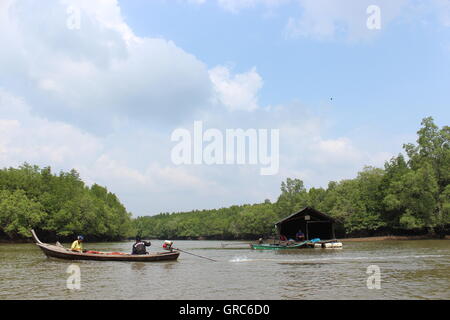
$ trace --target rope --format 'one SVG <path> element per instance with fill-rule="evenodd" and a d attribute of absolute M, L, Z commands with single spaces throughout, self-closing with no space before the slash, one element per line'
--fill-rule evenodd
<path fill-rule="evenodd" d="M 198 255 L 182 250 L 178 248 L 172 248 L 175 250 L 186 253 L 187 254 L 188 254 L 201 258 L 209 260 L 215 262 L 217 262 L 217 260 L 216 260 L 202 256 Z"/>

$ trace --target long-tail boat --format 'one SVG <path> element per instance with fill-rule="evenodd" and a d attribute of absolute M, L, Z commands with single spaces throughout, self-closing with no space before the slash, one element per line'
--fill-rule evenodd
<path fill-rule="evenodd" d="M 316 239 L 308 240 L 298 243 L 281 243 L 265 244 L 259 243 L 261 244 L 250 244 L 250 248 L 258 250 L 286 250 L 291 249 L 314 248 L 338 249 L 342 249 L 342 243 L 335 239 L 329 240 L 321 240 L 317 238 Z"/>
<path fill-rule="evenodd" d="M 314 248 L 338 249 L 342 249 L 342 243 L 336 240 L 316 241 L 312 241 L 308 240 L 300 243 L 284 244 L 250 244 L 250 249 L 261 250 L 286 250 L 293 249 Z"/>
<path fill-rule="evenodd" d="M 250 248 L 257 250 L 280 250 L 295 249 L 306 248 L 310 242 L 311 241 L 305 241 L 300 243 L 286 244 L 250 244 Z"/>
<path fill-rule="evenodd" d="M 135 255 L 119 252 L 104 252 L 94 251 L 78 252 L 72 251 L 62 246 L 61 244 L 53 245 L 41 242 L 37 236 L 34 230 L 31 230 L 32 235 L 35 243 L 44 253 L 48 257 L 70 260 L 85 260 L 108 261 L 123 261 L 146 262 L 150 262 L 170 260 L 176 260 L 181 252 L 176 250 L 172 250 L 165 252 L 160 252 L 141 255 Z"/>

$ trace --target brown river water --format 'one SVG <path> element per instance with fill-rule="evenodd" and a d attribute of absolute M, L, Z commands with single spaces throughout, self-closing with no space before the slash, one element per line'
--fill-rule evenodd
<path fill-rule="evenodd" d="M 226 300 L 267 299 L 297 300 L 305 299 L 450 299 L 450 240 L 410 240 L 402 241 L 345 242 L 343 249 L 304 249 L 288 251 L 263 251 L 251 250 L 241 242 L 223 241 L 175 241 L 175 246 L 192 253 L 218 260 L 214 262 L 183 253 L 177 261 L 145 263 L 141 262 L 108 262 L 86 261 L 76 262 L 47 258 L 35 244 L 0 244 L 0 300 L 15 299 L 175 299 L 199 300 L 220 299 Z M 132 242 L 111 243 L 84 243 L 87 249 L 109 251 L 131 251 Z M 67 281 L 74 266 L 79 268 L 80 288 L 68 288 Z M 162 240 L 153 240 L 149 251 L 161 251 Z"/>

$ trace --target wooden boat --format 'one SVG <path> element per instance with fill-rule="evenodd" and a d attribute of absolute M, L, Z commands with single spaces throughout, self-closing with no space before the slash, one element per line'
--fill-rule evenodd
<path fill-rule="evenodd" d="M 150 262 L 172 260 L 176 260 L 181 252 L 175 250 L 164 252 L 155 253 L 143 255 L 133 255 L 125 253 L 115 252 L 107 252 L 89 251 L 81 253 L 72 251 L 64 247 L 58 243 L 54 245 L 42 243 L 37 236 L 34 230 L 31 230 L 33 238 L 36 244 L 44 253 L 47 257 L 51 257 L 69 260 L 84 260 L 107 261 L 123 261 L 146 262 Z"/>
<path fill-rule="evenodd" d="M 316 239 L 308 240 L 300 243 L 282 244 L 250 244 L 251 249 L 264 250 L 281 250 L 291 249 L 314 248 L 320 248 L 333 249 L 342 248 L 342 243 L 335 239 L 327 240 L 321 240 L 317 238 Z"/>
<path fill-rule="evenodd" d="M 309 245 L 310 241 L 305 241 L 300 243 L 286 244 L 250 244 L 250 248 L 257 250 L 282 250 L 297 249 L 309 247 Z"/>

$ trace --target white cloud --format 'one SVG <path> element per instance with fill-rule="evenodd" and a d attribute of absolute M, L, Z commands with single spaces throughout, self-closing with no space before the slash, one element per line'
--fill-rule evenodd
<path fill-rule="evenodd" d="M 57 121 L 53 122 L 43 118 L 34 116 L 30 113 L 31 109 L 22 99 L 14 96 L 0 87 L 0 166 L 6 166 L 13 163 L 19 164 L 23 162 L 35 163 L 45 165 L 49 162 L 59 166 L 65 166 L 69 164 L 76 164 L 81 154 L 86 162 L 92 160 L 96 153 L 103 149 L 99 139 L 69 124 Z"/>
<path fill-rule="evenodd" d="M 357 136 L 337 136 L 331 133 L 332 127 L 327 116 L 319 116 L 308 108 L 298 104 L 280 106 L 269 113 L 273 125 L 277 124 L 280 131 L 280 148 L 281 152 L 279 181 L 283 180 L 288 177 L 294 177 L 303 179 L 306 185 L 312 187 L 326 186 L 329 181 L 335 181 L 354 177 L 357 171 L 361 170 L 365 165 L 382 166 L 392 155 L 384 151 L 386 145 L 373 147 L 364 144 L 365 139 L 359 132 Z"/>
<path fill-rule="evenodd" d="M 362 160 L 362 156 L 359 150 L 358 151 L 348 138 L 344 137 L 342 137 L 335 139 L 320 139 L 319 137 L 314 145 L 314 149 L 316 149 L 317 153 L 313 155 L 318 163 L 325 163 L 341 161 L 352 162 L 358 162 Z"/>
<path fill-rule="evenodd" d="M 450 1 L 448 0 L 433 0 L 436 7 L 439 21 L 446 27 L 450 27 Z"/>
<path fill-rule="evenodd" d="M 219 7 L 225 10 L 233 13 L 237 13 L 242 10 L 255 7 L 259 5 L 262 5 L 269 8 L 273 8 L 292 1 L 293 0 L 208 0 L 210 1 L 216 1 Z M 183 0 L 189 3 L 196 4 L 204 4 L 207 0 Z"/>
<path fill-rule="evenodd" d="M 188 3 L 201 4 L 205 3 L 207 1 L 205 0 L 187 0 Z"/>
<path fill-rule="evenodd" d="M 322 39 L 328 39 L 341 38 L 353 40 L 359 40 L 368 38 L 379 33 L 374 30 L 367 28 L 367 21 L 370 15 L 367 12 L 367 8 L 372 5 L 376 5 L 380 8 L 381 20 L 381 31 L 385 30 L 390 22 L 400 14 L 407 4 L 409 0 L 400 0 L 396 1 L 384 0 L 343 0 L 339 1 L 331 0 L 297 0 L 302 10 L 301 16 L 297 17 L 290 17 L 285 28 L 285 35 L 288 37 L 310 37 Z"/>
<path fill-rule="evenodd" d="M 127 127 L 126 136 L 122 133 L 123 143 L 117 141 L 117 136 L 107 137 L 98 137 L 71 125 L 60 121 L 53 121 L 32 114 L 32 108 L 21 98 L 15 96 L 0 87 L 0 167 L 17 166 L 25 162 L 42 166 L 51 166 L 54 171 L 76 169 L 88 184 L 96 183 L 107 186 L 110 191 L 117 193 L 126 206 L 137 214 L 146 214 L 145 208 L 149 203 L 139 206 L 133 200 L 137 195 L 150 202 L 154 201 L 148 194 L 165 193 L 159 200 L 159 209 L 153 210 L 164 210 L 164 201 L 171 203 L 170 209 L 177 210 L 177 203 L 173 202 L 172 196 L 181 197 L 186 194 L 186 188 L 192 193 L 207 193 L 213 189 L 220 189 L 213 180 L 202 177 L 195 168 L 183 167 L 177 167 L 164 161 L 164 154 L 169 153 L 165 149 L 170 147 L 170 141 L 169 136 L 153 134 L 147 131 L 144 135 L 152 138 L 148 143 L 142 142 L 144 146 L 139 146 L 137 139 L 142 137 L 142 132 L 132 126 Z M 130 158 L 140 159 L 134 166 Z M 125 152 L 126 156 L 120 159 L 120 154 Z M 180 203 L 186 201 L 180 198 Z"/>
<path fill-rule="evenodd" d="M 52 114 L 55 119 L 70 121 L 92 128 L 97 126 L 94 120 L 102 118 L 102 126 L 107 126 L 113 116 L 129 117 L 135 120 L 172 123 L 189 116 L 207 105 L 212 96 L 212 87 L 206 65 L 171 42 L 161 38 L 149 38 L 137 37 L 124 21 L 116 0 L 94 1 L 42 1 L 10 1 L 1 7 L 2 25 L 0 32 L 0 42 L 9 44 L 0 54 L 0 65 L 3 71 L 0 77 L 0 86 L 16 78 L 19 86 L 14 92 L 41 103 L 33 104 L 34 111 L 45 115 Z M 66 25 L 71 13 L 66 12 L 69 6 L 75 6 L 81 11 L 80 28 L 73 30 Z M 33 6 L 38 6 L 40 10 L 33 10 Z"/>
<path fill-rule="evenodd" d="M 223 8 L 228 11 L 235 13 L 236 13 L 243 9 L 254 7 L 258 5 L 263 5 L 267 7 L 275 7 L 291 1 L 289 0 L 217 0 L 218 4 Z"/>
<path fill-rule="evenodd" d="M 400 17 L 414 16 L 414 22 L 431 12 L 434 17 L 444 26 L 450 26 L 450 2 L 446 0 L 361 0 L 215 0 L 219 7 L 226 11 L 236 14 L 243 10 L 262 6 L 266 8 L 273 9 L 287 5 L 297 4 L 302 14 L 288 17 L 284 30 L 284 34 L 286 38 L 307 37 L 324 40 L 335 39 L 359 40 L 368 39 L 380 33 L 367 28 L 367 20 L 369 16 L 366 9 L 373 4 L 381 9 L 382 33 L 396 19 Z M 202 4 L 207 0 L 184 0 L 191 3 Z"/>
<path fill-rule="evenodd" d="M 241 124 L 253 125 L 257 128 L 280 128 L 281 158 L 279 175 L 264 177 L 259 175 L 259 166 L 219 166 L 175 166 L 168 160 L 173 144 L 170 140 L 170 134 L 156 134 L 150 129 L 136 128 L 132 125 L 125 125 L 121 131 L 106 137 L 98 137 L 71 125 L 58 121 L 52 121 L 32 114 L 32 110 L 23 99 L 14 96 L 4 90 L 0 90 L 0 166 L 17 166 L 25 161 L 43 166 L 50 165 L 55 171 L 77 169 L 88 184 L 96 183 L 107 186 L 109 190 L 117 194 L 129 210 L 138 215 L 168 211 L 174 211 L 223 206 L 240 203 L 249 203 L 261 201 L 266 198 L 276 199 L 280 182 L 287 177 L 300 177 L 310 186 L 325 186 L 328 181 L 351 177 L 366 164 L 376 161 L 380 163 L 389 158 L 387 154 L 381 154 L 356 145 L 350 137 L 326 137 L 327 119 L 310 114 L 304 107 L 296 104 L 267 109 L 261 108 L 254 110 L 251 122 L 245 121 Z M 241 127 L 230 112 L 225 118 L 221 113 L 214 113 L 206 124 L 210 127 L 216 125 L 219 129 Z"/>
<path fill-rule="evenodd" d="M 213 84 L 217 98 L 220 102 L 230 110 L 239 110 L 252 111 L 258 109 L 258 93 L 263 85 L 263 81 L 260 75 L 257 73 L 256 68 L 253 68 L 249 71 L 244 73 L 232 75 L 227 67 L 221 66 L 217 66 L 209 71 L 210 78 Z"/>
<path fill-rule="evenodd" d="M 77 169 L 85 181 L 105 185 L 123 201 L 129 210 L 139 215 L 158 212 L 223 206 L 260 201 L 271 195 L 276 196 L 281 180 L 288 176 L 300 175 L 310 185 L 323 185 L 330 180 L 349 177 L 370 159 L 382 159 L 385 155 L 369 151 L 370 147 L 357 145 L 351 137 L 326 135 L 326 118 L 311 115 L 304 106 L 297 104 L 262 107 L 258 99 L 264 80 L 255 68 L 239 74 L 224 66 L 218 66 L 209 70 L 203 62 L 167 39 L 137 37 L 123 19 L 116 0 L 47 2 L 35 1 L 17 2 L 0 2 L 0 43 L 8 43 L 0 52 L 0 106 L 0 166 L 16 166 L 25 161 L 43 166 L 49 165 L 59 170 Z M 280 129 L 281 154 L 280 175 L 262 178 L 259 174 L 259 166 L 174 166 L 170 161 L 171 133 L 181 122 L 191 124 L 190 119 L 200 114 L 207 127 L 223 130 L 230 128 Z M 222 1 L 221 5 L 231 11 L 258 5 L 280 5 L 283 1 L 250 1 L 244 2 Z M 81 11 L 80 30 L 71 30 L 66 27 L 68 5 L 78 5 Z M 108 127 L 107 133 L 98 134 L 95 129 L 104 126 Z"/>

